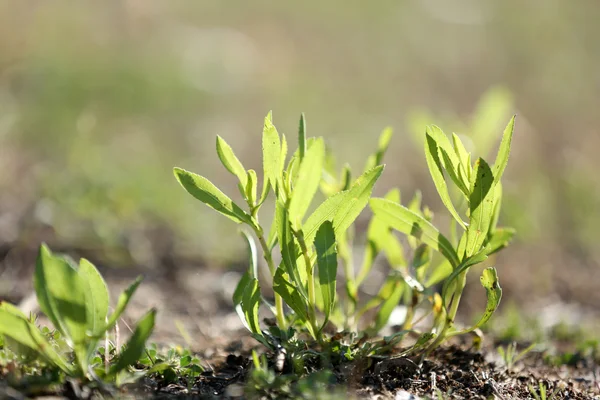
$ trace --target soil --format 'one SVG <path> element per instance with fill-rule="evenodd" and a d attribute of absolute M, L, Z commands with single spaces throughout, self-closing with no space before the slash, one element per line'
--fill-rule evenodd
<path fill-rule="evenodd" d="M 147 277 L 135 296 L 125 318 L 124 330 L 150 307 L 158 307 L 159 311 L 153 341 L 164 344 L 181 344 L 195 350 L 207 370 L 189 386 L 187 382 L 166 385 L 159 377 L 150 377 L 129 388 L 124 394 L 139 398 L 169 399 L 182 398 L 244 398 L 244 389 L 252 364 L 250 357 L 252 349 L 263 351 L 262 347 L 243 330 L 241 323 L 231 307 L 231 295 L 241 273 L 241 268 L 234 272 L 208 268 L 190 261 L 187 267 L 178 268 L 176 275 L 170 271 L 129 268 L 118 270 L 104 267 L 97 262 L 111 289 L 113 300 L 141 272 Z M 363 360 L 334 366 L 331 390 L 342 390 L 346 398 L 391 399 L 405 399 L 434 398 L 439 391 L 446 399 L 531 399 L 530 385 L 537 388 L 542 381 L 554 399 L 600 399 L 600 367 L 590 359 L 580 359 L 572 366 L 550 367 L 544 361 L 542 354 L 531 352 L 512 371 L 507 371 L 498 358 L 493 341 L 487 338 L 486 345 L 481 351 L 472 350 L 469 343 L 455 342 L 438 349 L 425 361 L 403 358 L 394 358 Z M 34 263 L 31 249 L 7 252 L 0 273 L 2 280 L 11 282 L 10 287 L 1 288 L 0 299 L 6 299 L 36 310 L 32 294 L 31 274 Z M 24 395 L 8 387 L 0 377 L 0 399 L 24 399 Z M 69 383 L 53 398 L 83 398 L 86 394 L 73 389 L 73 385 Z M 262 398 L 283 398 L 281 393 L 264 393 Z M 268 354 L 272 363 L 274 354 Z"/>

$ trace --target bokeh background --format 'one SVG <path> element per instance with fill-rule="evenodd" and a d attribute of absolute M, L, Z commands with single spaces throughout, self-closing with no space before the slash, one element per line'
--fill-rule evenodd
<path fill-rule="evenodd" d="M 518 229 L 518 241 L 496 260 L 508 304 L 558 303 L 596 310 L 600 304 L 600 156 L 600 4 L 594 0 L 567 1 L 553 0 L 460 0 L 439 2 L 431 0 L 325 1 L 195 1 L 119 0 L 92 2 L 24 0 L 0 2 L 0 252 L 3 257 L 2 290 L 11 290 L 16 274 L 9 268 L 17 250 L 36 249 L 42 239 L 55 248 L 80 251 L 115 269 L 135 266 L 172 274 L 184 265 L 206 268 L 227 268 L 245 263 L 244 247 L 236 232 L 238 226 L 215 214 L 185 193 L 172 176 L 172 166 L 180 166 L 206 175 L 235 198 L 236 180 L 221 167 L 214 150 L 217 133 L 229 142 L 246 166 L 261 170 L 260 137 L 264 115 L 271 109 L 279 131 L 294 137 L 300 112 L 307 113 L 309 136 L 324 136 L 340 160 L 360 169 L 384 126 L 393 126 L 395 133 L 376 195 L 398 186 L 407 199 L 418 187 L 443 224 L 445 216 L 427 172 L 421 142 L 426 123 L 470 137 L 473 152 L 493 159 L 500 134 L 513 113 L 518 114 L 513 151 L 505 177 L 505 202 L 501 223 Z"/>

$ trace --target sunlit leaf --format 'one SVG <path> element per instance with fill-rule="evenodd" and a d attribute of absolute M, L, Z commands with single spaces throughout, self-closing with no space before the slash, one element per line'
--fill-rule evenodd
<path fill-rule="evenodd" d="M 317 254 L 318 273 L 320 290 L 323 302 L 323 310 L 325 314 L 325 319 L 327 320 L 334 306 L 336 298 L 337 253 L 336 246 L 336 239 L 332 223 L 326 220 L 321 226 L 317 232 L 314 243 Z"/>
<path fill-rule="evenodd" d="M 494 208 L 495 191 L 494 182 L 494 177 L 490 168 L 484 160 L 480 158 L 476 161 L 474 179 L 471 186 L 471 192 L 469 204 L 470 210 L 470 223 L 467 230 L 466 256 L 469 257 L 478 252 L 487 237 L 492 219 Z"/>
<path fill-rule="evenodd" d="M 309 217 L 305 222 L 303 231 L 307 242 L 312 242 L 316 234 L 317 230 L 324 222 L 328 220 L 333 222 L 334 231 L 337 236 L 346 231 L 355 220 L 367 204 L 371 194 L 373 187 L 383 170 L 384 166 L 378 166 L 358 177 L 349 190 L 341 192 L 330 197 L 317 208 Z"/>
<path fill-rule="evenodd" d="M 241 307 L 243 311 L 245 319 L 249 327 L 251 332 L 257 335 L 262 335 L 259 323 L 258 311 L 261 299 L 258 279 L 252 278 L 245 289 L 242 296 Z"/>
<path fill-rule="evenodd" d="M 294 187 L 289 206 L 289 217 L 293 228 L 297 230 L 301 227 L 302 221 L 306 212 L 312 201 L 318 189 L 322 173 L 322 168 L 325 152 L 324 142 L 321 138 L 312 143 L 300 165 L 297 179 L 294 183 Z"/>
<path fill-rule="evenodd" d="M 240 223 L 244 222 L 251 223 L 251 217 L 207 179 L 199 175 L 180 168 L 174 168 L 174 174 L 179 182 L 187 192 L 205 204 L 236 222 Z"/>
<path fill-rule="evenodd" d="M 504 131 L 502 139 L 496 158 L 493 168 L 494 183 L 498 183 L 501 179 L 509 159 L 511 145 L 514 128 L 515 120 L 516 116 L 513 116 Z"/>
<path fill-rule="evenodd" d="M 376 215 L 384 219 L 395 229 L 407 235 L 413 236 L 437 250 L 442 254 L 455 266 L 459 263 L 458 257 L 451 243 L 428 221 L 401 205 L 382 198 L 375 198 L 370 200 L 371 208 Z"/>
<path fill-rule="evenodd" d="M 229 172 L 238 177 L 240 184 L 241 182 L 242 187 L 246 187 L 247 183 L 247 174 L 245 169 L 242 164 L 236 156 L 232 149 L 226 142 L 224 139 L 217 135 L 216 145 L 217 151 L 218 156 L 224 166 Z"/>
<path fill-rule="evenodd" d="M 132 335 L 127 342 L 124 350 L 118 357 L 116 361 L 112 365 L 110 369 L 110 374 L 116 374 L 128 367 L 135 364 L 140 358 L 143 353 L 146 346 L 146 342 L 150 336 L 153 330 L 155 322 L 156 310 L 152 308 L 148 313 L 143 316 L 136 326 Z"/>

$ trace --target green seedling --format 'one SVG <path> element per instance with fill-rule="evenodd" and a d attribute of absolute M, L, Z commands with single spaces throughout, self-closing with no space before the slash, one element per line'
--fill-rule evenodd
<path fill-rule="evenodd" d="M 475 331 L 489 319 L 499 304 L 502 293 L 495 268 L 485 269 L 480 280 L 488 295 L 486 312 L 477 324 L 467 329 L 456 329 L 455 319 L 468 270 L 506 246 L 514 234 L 513 229 L 497 227 L 502 193 L 500 181 L 508 159 L 514 123 L 514 118 L 505 131 L 495 164 L 491 167 L 481 158 L 472 166 L 471 157 L 456 134 L 450 140 L 438 127 L 428 127 L 426 133 L 426 157 L 435 185 L 454 222 L 449 240 L 432 223 L 433 213 L 421 204 L 421 196 L 418 192 L 406 207 L 400 205 L 400 191 L 392 190 L 384 198 L 370 199 L 373 187 L 383 170 L 382 162 L 393 132 L 388 128 L 381 134 L 376 152 L 368 158 L 363 174 L 354 180 L 348 165 L 337 173 L 333 156 L 321 138 L 306 138 L 306 120 L 301 116 L 297 149 L 287 161 L 288 145 L 285 136 L 278 133 L 269 114 L 265 119 L 262 139 L 263 161 L 263 186 L 259 192 L 257 172 L 245 169 L 228 144 L 221 138 L 217 137 L 217 153 L 224 167 L 239 179 L 238 188 L 246 204 L 241 207 L 204 177 L 180 168 L 174 168 L 175 177 L 188 193 L 230 219 L 249 228 L 242 232 L 248 244 L 250 259 L 248 270 L 242 277 L 233 295 L 233 302 L 244 324 L 260 342 L 272 348 L 276 347 L 273 337 L 288 340 L 298 328 L 323 343 L 325 326 L 331 325 L 346 332 L 357 332 L 360 320 L 371 310 L 376 310 L 374 319 L 363 332 L 352 337 L 361 340 L 376 335 L 387 323 L 395 307 L 403 302 L 408 308 L 402 331 L 384 339 L 372 347 L 372 353 L 385 351 L 409 334 L 418 336 L 410 351 L 428 353 L 449 337 Z M 392 269 L 378 294 L 366 302 L 359 298 L 360 287 L 368 277 L 379 254 L 384 254 Z M 369 202 L 374 214 L 367 230 L 363 260 L 356 275 L 353 249 L 357 241 L 354 229 L 354 221 Z M 256 237 L 271 275 L 275 301 L 273 306 L 263 297 L 258 278 L 258 249 Z M 274 197 L 273 223 L 268 231 L 259 221 L 259 211 L 271 192 Z M 261 305 L 274 313 L 277 326 L 272 326 L 268 335 L 263 331 L 258 316 Z M 414 329 L 418 322 L 431 313 L 434 317 L 434 325 L 430 331 L 421 332 Z M 412 257 L 407 259 L 404 248 L 394 230 L 407 234 Z M 455 205 L 449 191 L 447 176 L 464 199 Z M 338 269 L 343 271 L 344 297 L 337 294 Z M 326 198 L 315 209 L 311 208 L 319 191 Z M 419 316 L 417 312 L 426 302 L 431 306 L 428 314 Z M 434 250 L 443 256 L 442 262 L 435 258 Z M 440 283 L 443 287 L 440 294 L 435 289 Z M 459 239 L 457 229 L 465 231 Z"/>
<path fill-rule="evenodd" d="M 505 347 L 499 346 L 497 350 L 503 361 L 505 367 L 508 372 L 511 372 L 516 363 L 525 357 L 536 345 L 536 343 L 532 343 L 531 345 L 519 352 L 518 353 L 518 348 L 516 343 L 511 343 Z"/>
<path fill-rule="evenodd" d="M 299 326 L 320 342 L 323 338 L 323 329 L 331 319 L 338 319 L 339 309 L 336 290 L 338 259 L 343 259 L 349 248 L 347 240 L 350 227 L 368 203 L 373 187 L 383 170 L 381 163 L 391 132 L 384 133 L 378 152 L 369 160 L 364 173 L 352 182 L 348 168 L 345 169 L 340 182 L 328 173 L 327 165 L 331 165 L 331 157 L 322 138 L 306 138 L 306 121 L 301 118 L 298 136 L 298 148 L 287 162 L 288 146 L 286 137 L 278 133 L 269 114 L 265 119 L 262 138 L 263 160 L 263 178 L 262 189 L 258 191 L 257 173 L 253 170 L 246 170 L 224 139 L 217 137 L 217 153 L 224 167 L 239 179 L 238 188 L 246 204 L 244 209 L 233 201 L 206 178 L 180 168 L 174 168 L 175 177 L 187 192 L 199 200 L 237 223 L 246 225 L 258 241 L 272 278 L 275 304 L 271 305 L 263 298 L 258 280 L 257 249 L 255 240 L 248 231 L 243 231 L 250 249 L 251 259 L 249 268 L 240 281 L 234 294 L 233 301 L 245 325 L 258 340 L 272 347 L 265 338 L 259 323 L 258 312 L 261 304 L 273 311 L 281 336 L 288 336 L 291 327 Z M 274 195 L 273 223 L 269 231 L 260 223 L 259 212 L 270 192 Z M 353 272 L 346 274 L 346 288 L 350 294 L 356 292 Z M 309 214 L 311 206 L 320 188 L 327 198 Z M 281 263 L 275 265 L 276 245 Z M 285 314 L 284 303 L 292 310 L 293 314 Z"/>
<path fill-rule="evenodd" d="M 65 375 L 86 380 L 100 380 L 104 382 L 114 382 L 119 385 L 130 379 L 128 368 L 137 362 L 143 352 L 146 341 L 154 328 L 155 310 L 150 310 L 138 323 L 123 350 L 109 363 L 103 365 L 98 356 L 99 345 L 107 340 L 108 333 L 117 323 L 141 281 L 139 278 L 120 296 L 113 314 L 109 314 L 109 297 L 106 283 L 94 265 L 82 258 L 78 267 L 67 258 L 52 253 L 48 247 L 42 244 L 37 260 L 34 278 L 34 285 L 37 298 L 41 311 L 46 315 L 58 334 L 50 334 L 47 328 L 38 328 L 35 323 L 35 319 L 28 318 L 16 307 L 6 302 L 0 303 L 0 335 L 4 336 L 7 346 L 17 354 L 43 359 L 47 363 L 60 369 Z"/>
<path fill-rule="evenodd" d="M 560 391 L 558 390 L 555 391 L 549 394 L 547 392 L 547 388 L 544 382 L 540 382 L 539 385 L 539 390 L 537 390 L 532 386 L 534 385 L 529 384 L 529 390 L 535 400 L 552 400 L 556 398 Z"/>
<path fill-rule="evenodd" d="M 432 215 L 427 209 L 421 211 L 417 201 L 406 207 L 395 201 L 383 198 L 371 199 L 370 204 L 375 216 L 381 218 L 394 229 L 410 237 L 416 256 L 412 263 L 414 274 L 410 275 L 410 270 L 405 269 L 404 281 L 411 287 L 412 297 L 418 304 L 420 295 L 433 291 L 439 282 L 442 286 L 441 293 L 431 296 L 434 323 L 431 331 L 425 333 L 430 339 L 425 354 L 429 353 L 449 337 L 475 331 L 488 321 L 500 303 L 502 292 L 495 267 L 486 268 L 481 275 L 481 281 L 488 298 L 485 312 L 477 323 L 467 329 L 456 329 L 455 321 L 462 293 L 465 287 L 467 274 L 472 267 L 481 263 L 508 244 L 515 232 L 511 229 L 498 227 L 502 193 L 501 179 L 508 161 L 514 127 L 514 116 L 504 132 L 495 163 L 491 166 L 481 157 L 472 165 L 471 157 L 457 135 L 453 135 L 451 140 L 435 125 L 426 128 L 425 152 L 427 163 L 436 188 L 441 199 L 453 219 L 451 237 L 446 237 L 431 223 Z M 430 262 L 430 249 L 442 255 L 443 261 L 437 265 Z M 460 194 L 460 201 L 456 202 L 450 196 L 449 183 L 454 184 Z M 462 207 L 466 216 L 466 221 L 460 213 Z M 457 230 L 463 231 L 459 237 Z"/>

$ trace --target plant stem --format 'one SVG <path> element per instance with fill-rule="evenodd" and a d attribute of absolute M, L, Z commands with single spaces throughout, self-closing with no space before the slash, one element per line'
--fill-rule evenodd
<path fill-rule="evenodd" d="M 308 312 L 311 325 L 318 341 L 322 342 L 322 336 L 316 320 L 316 305 L 315 284 L 312 265 L 308 250 L 302 231 L 292 231 L 299 244 L 306 266 L 308 293 Z"/>
<path fill-rule="evenodd" d="M 274 277 L 276 270 L 270 249 L 269 249 L 263 234 L 262 229 L 255 230 L 262 248 L 264 258 L 268 266 L 272 277 Z M 287 329 L 285 318 L 282 299 L 279 294 L 275 293 L 274 296 L 275 300 L 276 314 L 276 318 L 279 328 L 283 330 Z"/>

